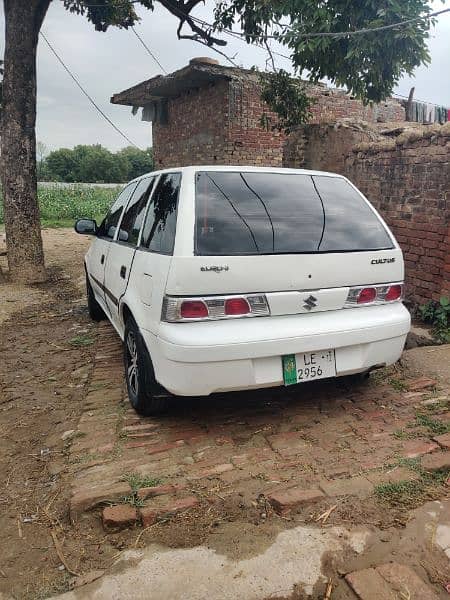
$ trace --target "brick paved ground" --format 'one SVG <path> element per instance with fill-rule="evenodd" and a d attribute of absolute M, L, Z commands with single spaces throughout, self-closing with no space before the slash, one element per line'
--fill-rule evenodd
<path fill-rule="evenodd" d="M 245 501 L 256 501 L 264 495 L 278 514 L 284 515 L 298 507 L 328 497 L 333 498 L 351 495 L 364 498 L 370 495 L 376 483 L 414 478 L 414 473 L 401 465 L 401 458 L 424 458 L 430 468 L 440 468 L 449 462 L 448 435 L 436 436 L 430 428 L 415 421 L 417 408 L 434 411 L 433 419 L 444 422 L 449 416 L 445 395 L 436 388 L 436 382 L 425 378 L 405 382 L 394 375 L 383 379 L 372 376 L 371 383 L 358 385 L 346 380 L 323 382 L 289 388 L 223 395 L 201 399 L 177 399 L 168 415 L 149 418 L 141 418 L 130 408 L 124 392 L 121 343 L 108 324 L 101 324 L 94 370 L 85 404 L 85 409 L 70 448 L 70 459 L 74 475 L 70 511 L 72 522 L 94 507 L 129 502 L 139 510 L 106 510 L 104 516 L 105 527 L 124 526 L 137 519 L 147 526 L 159 519 L 190 508 L 203 499 L 213 502 L 238 493 Z"/>

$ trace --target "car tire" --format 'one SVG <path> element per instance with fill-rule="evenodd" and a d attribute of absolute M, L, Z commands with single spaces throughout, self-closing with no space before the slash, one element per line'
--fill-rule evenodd
<path fill-rule="evenodd" d="M 88 277 L 86 273 L 86 286 L 87 302 L 88 312 L 91 319 L 97 322 L 104 320 L 106 317 L 104 311 L 96 299 L 91 285 Z"/>
<path fill-rule="evenodd" d="M 123 354 L 124 358 L 125 376 L 129 400 L 132 407 L 140 414 L 146 416 L 158 414 L 163 412 L 167 409 L 170 397 L 170 393 L 161 386 L 156 380 L 152 363 L 144 341 L 135 320 L 130 315 L 125 324 L 124 346 Z"/>

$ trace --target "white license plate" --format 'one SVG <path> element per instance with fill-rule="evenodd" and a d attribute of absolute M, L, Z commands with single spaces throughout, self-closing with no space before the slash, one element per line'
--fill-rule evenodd
<path fill-rule="evenodd" d="M 336 376 L 335 352 L 333 348 L 332 350 L 327 350 L 287 355 L 282 357 L 283 375 L 285 385 L 290 385 L 298 383 Z"/>

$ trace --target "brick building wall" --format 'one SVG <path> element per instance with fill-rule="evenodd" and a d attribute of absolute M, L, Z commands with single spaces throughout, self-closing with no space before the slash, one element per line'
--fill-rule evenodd
<path fill-rule="evenodd" d="M 392 229 L 404 252 L 406 272 L 407 297 L 414 302 L 422 304 L 431 299 L 439 300 L 440 295 L 450 295 L 450 123 L 442 126 L 430 126 L 403 133 L 395 139 L 389 139 L 382 142 L 364 143 L 354 149 L 346 160 L 346 174 L 379 210 Z"/>
<path fill-rule="evenodd" d="M 378 139 L 379 135 L 364 122 L 355 122 L 346 119 L 340 122 L 308 124 L 298 128 L 288 136 L 283 151 L 283 166 L 287 167 L 329 171 L 337 173 L 346 174 L 346 157 L 357 144 L 365 141 L 369 142 Z"/>
<path fill-rule="evenodd" d="M 176 98 L 168 100 L 168 124 L 154 123 L 153 128 L 153 145 L 156 168 L 163 168 L 189 165 L 220 164 L 282 166 L 282 149 L 285 137 L 282 133 L 275 131 L 268 131 L 261 127 L 259 121 L 263 111 L 262 105 L 254 82 L 243 77 L 243 80 L 222 81 L 203 88 L 192 90 Z M 269 115 L 275 121 L 275 115 L 269 111 Z"/>
<path fill-rule="evenodd" d="M 360 120 L 373 123 L 378 122 L 405 121 L 405 110 L 401 104 L 395 100 L 389 99 L 379 104 L 366 105 L 341 90 L 328 88 L 324 85 L 309 85 L 311 97 L 315 99 L 315 104 L 311 107 L 312 117 L 309 124 L 320 123 L 328 123 L 347 118 L 353 120 Z"/>
<path fill-rule="evenodd" d="M 261 100 L 258 82 L 255 75 L 244 71 L 233 74 L 232 78 L 185 92 L 176 97 L 168 99 L 168 124 L 153 123 L 153 145 L 156 167 L 161 168 L 194 164 L 226 164 L 268 166 L 282 166 L 286 136 L 275 130 L 267 130 L 260 126 L 261 114 L 266 113 L 271 123 L 276 123 L 276 117 Z M 382 104 L 370 107 L 338 90 L 333 90 L 321 85 L 313 85 L 308 88 L 317 101 L 312 108 L 312 123 L 323 123 L 346 117 L 370 121 L 405 120 L 404 109 L 398 102 L 390 100 Z"/>

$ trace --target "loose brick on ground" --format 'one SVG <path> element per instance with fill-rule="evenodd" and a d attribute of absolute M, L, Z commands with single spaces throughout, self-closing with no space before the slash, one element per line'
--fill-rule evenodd
<path fill-rule="evenodd" d="M 188 475 L 188 479 L 194 480 L 208 477 L 212 477 L 220 475 L 225 472 L 233 470 L 233 464 L 229 463 L 225 463 L 209 469 L 201 470 Z"/>
<path fill-rule="evenodd" d="M 102 516 L 103 524 L 105 528 L 123 529 L 131 525 L 135 524 L 138 519 L 136 508 L 126 504 L 121 505 L 112 506 L 104 508 Z"/>
<path fill-rule="evenodd" d="M 377 572 L 389 583 L 391 587 L 400 597 L 409 598 L 412 600 L 438 600 L 438 597 L 430 587 L 426 585 L 418 575 L 410 568 L 404 565 L 397 563 L 387 563 L 376 568 Z"/>
<path fill-rule="evenodd" d="M 345 479 L 339 479 L 328 481 L 323 480 L 320 484 L 320 489 L 327 495 L 332 497 L 335 496 L 339 496 L 352 495 L 362 497 L 367 497 L 372 491 L 374 486 L 368 479 L 362 476 Z"/>
<path fill-rule="evenodd" d="M 193 508 L 198 504 L 198 499 L 193 496 L 171 501 L 166 503 L 168 504 L 150 506 L 144 507 L 140 509 L 140 513 L 143 526 L 147 527 L 155 523 L 162 518 L 166 518 Z"/>
<path fill-rule="evenodd" d="M 412 392 L 418 391 L 436 386 L 437 382 L 436 380 L 424 377 L 423 377 L 409 383 L 408 384 L 408 389 Z"/>
<path fill-rule="evenodd" d="M 443 469 L 450 469 L 450 451 L 445 451 L 441 452 L 436 452 L 423 457 L 421 463 L 423 468 L 430 471 L 435 471 Z"/>
<path fill-rule="evenodd" d="M 271 492 L 267 494 L 267 498 L 274 509 L 279 515 L 284 515 L 293 509 L 306 504 L 313 503 L 323 498 L 324 494 L 318 489 L 305 489 L 302 487 L 292 487 L 292 488 Z"/>
<path fill-rule="evenodd" d="M 167 485 L 163 485 L 140 488 L 137 492 L 137 496 L 143 500 L 150 498 L 162 495 L 166 495 L 171 494 L 175 492 L 175 486 L 168 484 Z"/>
<path fill-rule="evenodd" d="M 366 569 L 347 574 L 345 578 L 347 582 L 353 590 L 360 600 L 393 600 L 393 596 L 392 589 L 382 576 L 373 568 Z"/>
<path fill-rule="evenodd" d="M 442 447 L 448 449 L 450 449 L 450 432 L 445 434 L 432 438 Z"/>
<path fill-rule="evenodd" d="M 120 483 L 107 486 L 97 487 L 91 486 L 84 490 L 78 492 L 73 495 L 70 502 L 70 518 L 72 522 L 76 521 L 80 514 L 97 506 L 103 503 L 116 501 L 120 500 L 124 497 L 131 494 L 131 487 L 126 483 Z"/>
<path fill-rule="evenodd" d="M 172 443 L 160 444 L 152 446 L 151 445 L 147 451 L 147 454 L 155 454 L 169 451 L 170 450 L 177 448 L 183 445 L 185 441 L 181 440 Z"/>
<path fill-rule="evenodd" d="M 430 453 L 439 448 L 437 444 L 426 439 L 415 439 L 404 442 L 402 450 L 402 456 L 409 458 L 416 458 L 426 454 Z"/>

